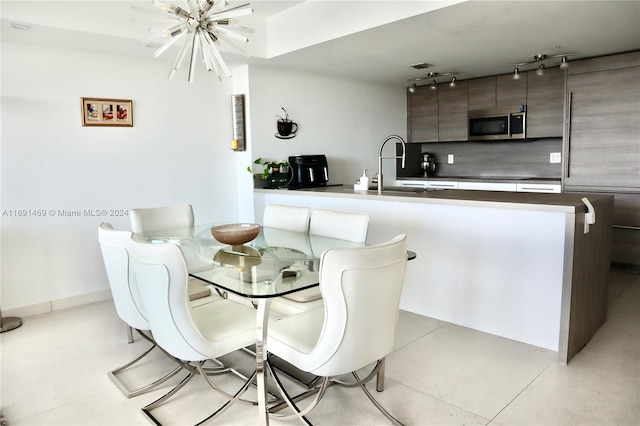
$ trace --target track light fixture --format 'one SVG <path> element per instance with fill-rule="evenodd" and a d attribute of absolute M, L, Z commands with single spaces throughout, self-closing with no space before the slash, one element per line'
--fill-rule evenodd
<path fill-rule="evenodd" d="M 522 62 L 514 64 L 515 65 L 513 79 L 519 79 L 519 67 L 524 66 L 531 65 L 529 64 L 539 63 L 538 67 L 536 70 L 536 74 L 540 76 L 544 75 L 545 70 L 546 66 L 542 61 L 550 61 L 557 58 L 561 58 L 561 63 L 559 67 L 562 69 L 565 69 L 569 67 L 568 61 L 568 57 L 574 55 L 571 53 L 563 53 L 554 55 L 538 54 L 534 55 L 532 61 Z"/>
<path fill-rule="evenodd" d="M 453 88 L 456 87 L 457 78 L 454 76 L 458 74 L 457 72 L 444 72 L 446 73 L 429 72 L 426 76 L 418 78 L 409 79 L 410 85 L 408 89 L 409 93 L 415 93 L 417 87 L 419 82 L 429 80 L 432 82 L 429 85 L 430 89 L 436 90 L 438 86 L 437 77 L 444 76 L 452 76 L 452 77 L 448 85 Z"/>

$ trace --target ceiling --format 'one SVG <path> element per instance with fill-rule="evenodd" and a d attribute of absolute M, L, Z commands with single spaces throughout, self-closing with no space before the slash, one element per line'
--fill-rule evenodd
<path fill-rule="evenodd" d="M 436 10 L 335 38 L 271 58 L 246 57 L 230 54 L 224 56 L 231 63 L 246 62 L 335 75 L 395 85 L 408 85 L 408 80 L 425 76 L 427 72 L 457 72 L 459 80 L 511 72 L 515 63 L 531 61 L 536 54 L 574 53 L 570 60 L 640 49 L 640 1 L 472 1 L 449 5 Z M 21 6 L 39 4 L 38 9 L 4 7 L 9 1 L 2 0 L 2 39 L 150 57 L 153 51 L 140 45 L 143 31 L 139 25 L 131 23 L 131 1 L 84 1 L 79 9 L 78 2 L 22 2 Z M 293 10 L 303 1 L 285 1 L 253 0 L 255 15 L 266 19 L 287 10 Z M 52 5 L 74 3 L 73 14 L 65 13 L 53 23 L 46 9 Z M 8 25 L 10 21 L 31 23 L 34 28 L 30 31 L 13 30 Z M 99 21 L 85 28 L 79 26 L 83 21 L 75 13 L 99 17 Z M 407 66 L 422 62 L 433 64 L 432 68 L 420 71 Z M 360 8 L 376 7 L 376 0 L 354 2 Z M 560 64 L 557 59 L 546 62 L 547 67 Z M 328 9 L 338 3 L 323 1 Z M 332 23 L 319 22 L 316 29 Z M 252 37 L 260 39 L 261 33 L 257 31 Z M 520 69 L 533 69 L 533 65 Z"/>

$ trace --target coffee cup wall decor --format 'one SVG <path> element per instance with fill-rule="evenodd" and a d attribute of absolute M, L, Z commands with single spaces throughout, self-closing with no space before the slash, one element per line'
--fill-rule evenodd
<path fill-rule="evenodd" d="M 277 123 L 277 133 L 274 135 L 278 138 L 283 139 L 289 139 L 295 137 L 298 127 L 297 123 L 293 122 L 289 117 L 287 112 L 284 108 L 280 108 L 284 111 L 284 117 L 277 115 L 278 118 Z"/>

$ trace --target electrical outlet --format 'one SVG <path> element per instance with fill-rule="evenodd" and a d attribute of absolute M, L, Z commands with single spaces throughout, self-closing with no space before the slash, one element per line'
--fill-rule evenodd
<path fill-rule="evenodd" d="M 551 153 L 550 154 L 550 158 L 549 160 L 551 164 L 554 164 L 561 163 L 561 153 L 559 152 L 553 152 Z"/>
<path fill-rule="evenodd" d="M 450 164 L 454 164 L 454 154 L 448 154 L 447 159 L 447 163 Z"/>

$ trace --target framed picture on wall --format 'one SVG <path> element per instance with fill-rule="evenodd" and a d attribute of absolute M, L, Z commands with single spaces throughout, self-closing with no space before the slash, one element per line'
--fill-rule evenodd
<path fill-rule="evenodd" d="M 86 98 L 82 97 L 82 126 L 110 126 L 133 127 L 133 119 L 132 100 L 120 99 L 92 98 Z"/>

